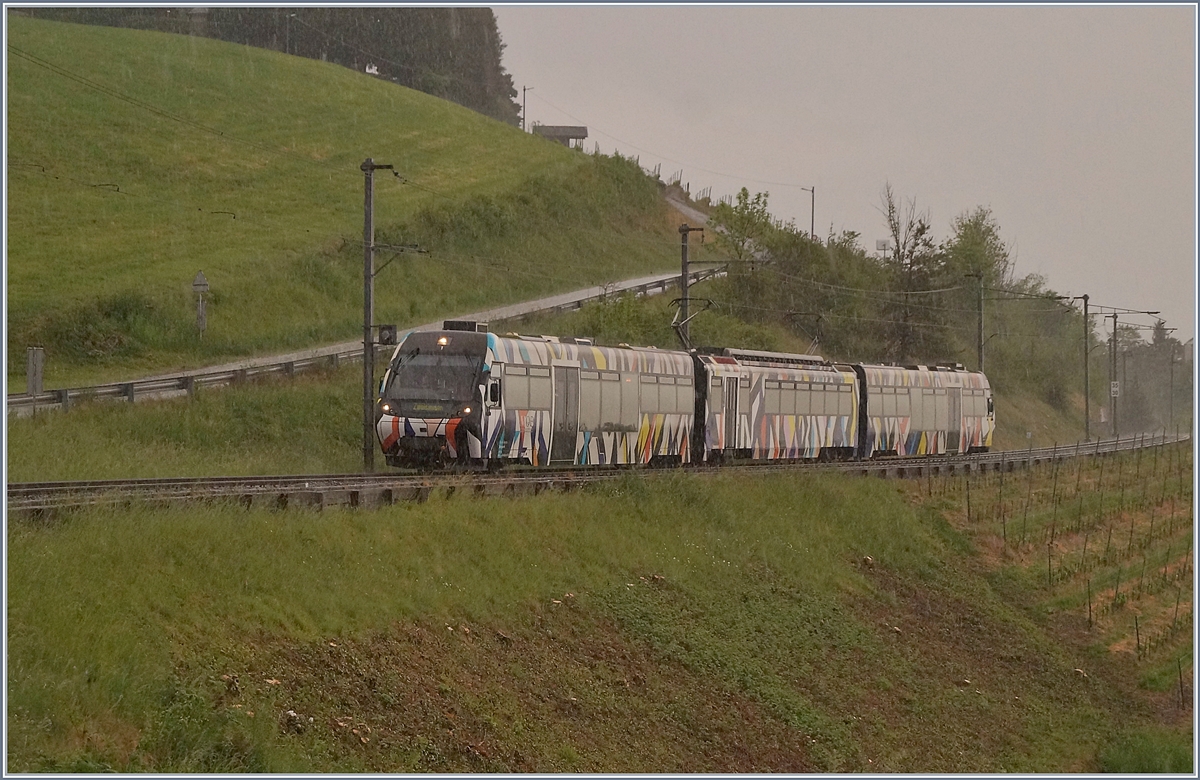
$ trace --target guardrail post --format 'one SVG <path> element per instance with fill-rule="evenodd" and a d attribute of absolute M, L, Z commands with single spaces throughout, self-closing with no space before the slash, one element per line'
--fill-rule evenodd
<path fill-rule="evenodd" d="M 69 390 L 65 388 L 54 392 L 56 392 L 57 399 L 60 406 L 63 411 L 69 410 L 70 402 Z"/>
<path fill-rule="evenodd" d="M 133 383 L 126 383 L 122 385 L 122 394 L 128 402 L 133 403 L 135 399 L 135 391 Z"/>
<path fill-rule="evenodd" d="M 181 387 L 186 391 L 189 398 L 194 398 L 196 385 L 195 378 L 194 376 L 186 376 L 181 379 Z"/>
<path fill-rule="evenodd" d="M 235 371 L 233 377 L 233 382 L 236 384 L 242 384 L 246 382 L 248 377 L 248 370 L 244 368 Z"/>

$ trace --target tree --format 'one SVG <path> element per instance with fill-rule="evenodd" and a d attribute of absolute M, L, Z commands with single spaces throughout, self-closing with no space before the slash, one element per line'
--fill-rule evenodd
<path fill-rule="evenodd" d="M 761 244 L 774 229 L 772 220 L 767 204 L 769 193 L 761 192 L 751 197 L 747 188 L 743 187 L 736 196 L 736 205 L 720 202 L 711 215 L 717 227 L 714 239 L 718 246 L 729 252 L 739 262 L 752 262 Z"/>
<path fill-rule="evenodd" d="M 900 295 L 885 307 L 889 322 L 885 329 L 886 353 L 893 362 L 913 362 L 920 356 L 944 356 L 948 350 L 946 340 L 938 333 L 946 324 L 937 314 L 936 308 L 926 303 L 917 304 L 912 298 L 914 292 L 926 290 L 942 276 L 943 262 L 941 254 L 933 241 L 927 212 L 918 212 L 915 199 L 910 199 L 902 209 L 888 183 L 881 194 L 881 207 L 891 238 L 890 253 L 885 262 L 891 272 L 892 289 Z M 922 313 L 918 316 L 915 310 L 919 307 Z"/>
<path fill-rule="evenodd" d="M 1000 237 L 999 226 L 988 208 L 979 205 L 973 212 L 964 212 L 952 221 L 953 235 L 942 247 L 946 273 L 953 278 L 965 275 L 978 275 L 985 286 L 998 287 L 1008 283 L 1011 275 L 1011 266 L 1008 247 Z"/>

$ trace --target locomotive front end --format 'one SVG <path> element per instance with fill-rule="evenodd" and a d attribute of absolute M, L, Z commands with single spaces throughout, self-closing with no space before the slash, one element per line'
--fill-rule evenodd
<path fill-rule="evenodd" d="M 481 456 L 481 429 L 487 336 L 484 332 L 448 331 L 412 332 L 397 349 L 384 376 L 376 410 L 376 433 L 388 465 L 402 467 L 462 462 Z"/>

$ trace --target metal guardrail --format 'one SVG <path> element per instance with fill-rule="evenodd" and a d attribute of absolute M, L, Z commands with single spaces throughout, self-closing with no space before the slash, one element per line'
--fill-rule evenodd
<path fill-rule="evenodd" d="M 290 376 L 298 372 L 320 368 L 336 368 L 342 361 L 355 362 L 362 359 L 362 349 L 360 341 L 358 345 L 332 350 L 315 350 L 311 356 L 232 369 L 206 372 L 202 371 L 150 379 L 50 390 L 35 395 L 16 393 L 7 395 L 7 409 L 9 413 L 31 413 L 39 409 L 69 410 L 72 404 L 84 401 L 107 399 L 133 402 L 139 398 L 164 398 L 187 394 L 192 396 L 198 387 L 226 386 L 269 375 Z M 557 303 L 507 318 L 517 320 L 535 313 L 577 310 L 587 303 L 617 294 L 632 293 L 639 296 L 664 292 L 678 283 L 677 275 L 626 288 L 606 289 L 599 293 L 583 296 L 565 303 Z M 689 273 L 690 284 L 724 274 L 721 269 L 705 269 Z M 380 355 L 389 356 L 394 346 L 377 347 L 377 360 Z"/>

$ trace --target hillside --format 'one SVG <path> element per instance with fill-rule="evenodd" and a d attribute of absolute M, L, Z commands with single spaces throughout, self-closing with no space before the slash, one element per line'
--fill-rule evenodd
<path fill-rule="evenodd" d="M 657 188 L 633 163 L 570 151 L 445 101 L 333 65 L 203 38 L 41 21 L 10 15 L 8 106 L 8 377 L 22 387 L 25 348 L 36 344 L 47 348 L 46 386 L 116 378 L 350 338 L 361 332 L 363 158 L 394 165 L 403 178 L 377 174 L 375 202 L 377 242 L 394 246 L 417 245 L 429 254 L 378 254 L 376 289 L 378 321 L 404 324 L 672 267 L 677 250 Z M 195 329 L 195 300 L 190 285 L 199 270 L 211 283 L 203 340 Z"/>
<path fill-rule="evenodd" d="M 520 107 L 514 100 L 516 91 L 500 60 L 503 47 L 491 8 L 415 7 L 275 7 L 92 7 L 77 8 L 46 7 L 21 9 L 18 13 L 42 19 L 196 35 L 332 62 L 362 73 L 369 67 L 381 78 L 446 99 L 513 125 L 519 124 Z"/>
<path fill-rule="evenodd" d="M 991 527 L 963 521 L 961 479 L 912 484 L 817 475 L 726 475 L 630 475 L 589 491 L 514 499 L 445 498 L 369 512 L 250 512 L 233 505 L 183 509 L 136 508 L 75 512 L 54 523 L 15 521 L 8 523 L 8 767 L 10 771 L 543 771 L 739 771 L 1032 772 L 1185 770 L 1192 761 L 1187 719 L 1174 686 L 1176 658 L 1191 658 L 1185 633 L 1166 634 L 1159 609 L 1157 646 L 1144 656 L 1113 640 L 1142 600 L 1101 615 L 1096 632 L 1085 630 L 1086 608 L 1073 597 L 1047 601 L 1037 582 L 1038 564 L 997 554 Z M 1046 473 L 1039 475 L 1029 534 L 1040 533 L 1052 512 Z M 1187 523 L 1159 524 L 1157 550 L 1170 542 L 1180 565 Z M 995 482 L 976 486 L 976 513 L 994 493 Z M 1179 453 L 1154 461 L 1173 476 Z M 1183 497 L 1172 479 L 1167 503 Z"/>

